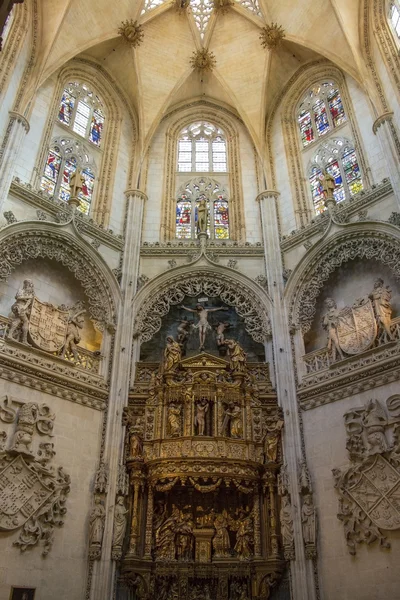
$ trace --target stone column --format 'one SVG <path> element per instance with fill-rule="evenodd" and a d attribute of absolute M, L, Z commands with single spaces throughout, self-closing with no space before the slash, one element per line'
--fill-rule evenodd
<path fill-rule="evenodd" d="M 276 204 L 279 193 L 274 190 L 266 190 L 256 198 L 259 203 L 265 256 L 265 264 L 269 291 L 273 304 L 273 313 L 271 317 L 276 369 L 276 384 L 278 401 L 283 410 L 285 424 L 283 438 L 283 450 L 288 469 L 293 510 L 296 560 L 291 562 L 291 572 L 293 596 L 293 600 L 316 600 L 316 594 L 314 580 L 308 574 L 309 566 L 305 554 L 302 532 L 300 507 L 301 503 L 297 473 L 299 461 L 303 459 L 301 449 L 301 432 L 296 393 L 295 371 L 293 363 L 288 318 L 284 298 L 283 268 L 280 244 Z"/>
<path fill-rule="evenodd" d="M 389 172 L 389 175 L 393 189 L 399 208 L 400 209 L 400 142 L 395 125 L 393 121 L 393 112 L 385 112 L 374 121 L 373 128 L 373 132 L 377 137 L 379 141 L 385 157 Z"/>
<path fill-rule="evenodd" d="M 111 556 L 113 525 L 113 507 L 115 500 L 117 488 L 118 468 L 123 447 L 123 438 L 122 415 L 123 407 L 127 405 L 130 380 L 131 356 L 133 333 L 132 302 L 136 292 L 139 266 L 141 235 L 144 203 L 147 197 L 144 193 L 138 190 L 127 190 L 126 195 L 127 206 L 126 213 L 124 257 L 122 268 L 121 288 L 123 300 L 119 312 L 115 339 L 109 400 L 110 406 L 104 443 L 104 462 L 109 466 L 109 491 L 106 502 L 106 519 L 101 558 L 94 566 L 90 600 L 108 600 L 113 597 L 113 589 L 115 573 L 115 562 L 111 560 Z"/>
<path fill-rule="evenodd" d="M 2 146 L 0 150 L 0 215 L 3 211 L 3 206 L 8 194 L 14 173 L 15 167 L 15 162 L 20 151 L 25 135 L 29 132 L 30 126 L 26 117 L 18 112 L 10 111 L 9 114 L 10 119 L 2 142 Z"/>

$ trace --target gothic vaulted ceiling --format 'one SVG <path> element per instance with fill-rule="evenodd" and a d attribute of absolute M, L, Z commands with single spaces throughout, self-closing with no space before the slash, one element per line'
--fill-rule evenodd
<path fill-rule="evenodd" d="M 360 81 L 363 80 L 359 33 L 361 0 L 234 0 L 226 11 L 215 10 L 212 0 L 190 0 L 189 8 L 179 11 L 172 0 L 69 0 L 56 3 L 52 0 L 40 0 L 42 28 L 36 74 L 39 85 L 72 58 L 79 56 L 95 60 L 107 70 L 122 89 L 138 116 L 141 143 L 146 146 L 164 114 L 174 105 L 198 98 L 212 99 L 230 106 L 244 120 L 257 146 L 263 137 L 266 116 L 294 72 L 303 64 L 323 58 L 328 59 Z M 274 22 L 283 27 L 286 36 L 279 47 L 271 50 L 262 47 L 259 37 L 263 27 Z M 122 22 L 131 19 L 140 23 L 144 34 L 142 42 L 136 49 L 128 45 L 117 32 Z M 194 72 L 189 61 L 194 52 L 204 47 L 215 54 L 216 66 L 212 72 Z"/>

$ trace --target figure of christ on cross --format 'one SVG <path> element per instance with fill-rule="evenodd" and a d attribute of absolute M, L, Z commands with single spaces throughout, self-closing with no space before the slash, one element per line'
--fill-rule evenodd
<path fill-rule="evenodd" d="M 194 310 L 183 305 L 180 307 L 189 312 L 197 314 L 199 319 L 198 323 L 193 327 L 199 330 L 199 337 L 200 345 L 199 350 L 204 352 L 204 347 L 206 336 L 207 330 L 210 330 L 212 328 L 208 322 L 208 313 L 213 312 L 221 311 L 225 311 L 230 310 L 226 307 L 206 308 L 201 304 L 197 304 Z"/>

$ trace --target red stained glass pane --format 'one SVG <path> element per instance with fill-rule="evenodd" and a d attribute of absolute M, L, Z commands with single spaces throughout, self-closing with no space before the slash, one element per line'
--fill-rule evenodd
<path fill-rule="evenodd" d="M 314 141 L 314 132 L 311 119 L 311 115 L 309 111 L 302 111 L 299 116 L 298 119 L 303 147 L 305 147 Z"/>

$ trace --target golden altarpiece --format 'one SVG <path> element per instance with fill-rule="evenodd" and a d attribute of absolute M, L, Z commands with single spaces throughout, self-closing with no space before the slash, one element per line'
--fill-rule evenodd
<path fill-rule="evenodd" d="M 121 559 L 118 598 L 172 600 L 267 600 L 280 579 L 285 566 L 279 521 L 281 509 L 278 493 L 281 462 L 280 435 L 284 420 L 271 384 L 268 363 L 247 363 L 245 352 L 235 340 L 227 340 L 228 354 L 225 358 L 204 352 L 182 359 L 178 343 L 168 337 L 163 365 L 141 362 L 137 365 L 136 378 L 123 419 L 126 430 L 125 462 L 129 480 L 129 504 L 127 532 L 116 557 Z"/>

